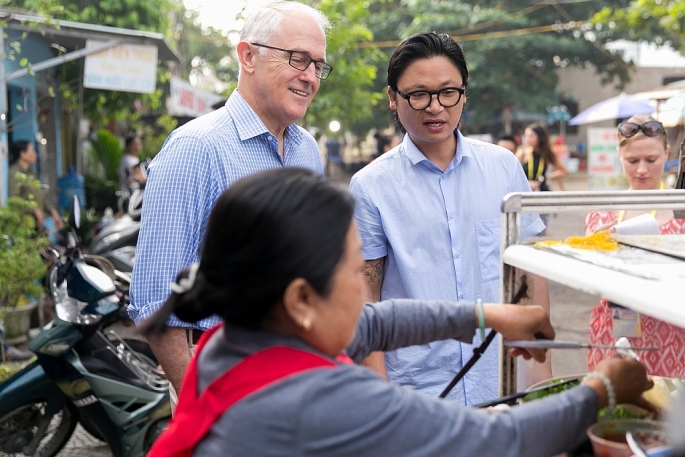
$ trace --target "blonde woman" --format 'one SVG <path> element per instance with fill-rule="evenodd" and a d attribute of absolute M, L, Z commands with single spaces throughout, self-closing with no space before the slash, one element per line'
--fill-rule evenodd
<path fill-rule="evenodd" d="M 685 330 L 650 317 L 642 315 L 636 315 L 602 298 L 599 306 L 592 310 L 589 340 L 590 344 L 611 344 L 620 336 L 627 336 L 633 346 L 644 347 L 658 347 L 659 351 L 643 359 L 649 375 L 685 378 Z M 629 190 L 658 190 L 664 187 L 662 177 L 669 150 L 666 134 L 662 124 L 649 116 L 640 115 L 632 117 L 618 126 L 619 146 L 619 155 L 624 174 L 630 186 Z M 685 234 L 685 220 L 676 219 L 672 210 L 639 211 L 592 211 L 586 218 L 586 234 L 592 234 L 602 230 L 610 229 L 618 223 L 649 212 L 656 218 L 661 234 Z M 589 370 L 593 369 L 595 365 L 605 358 L 613 355 L 614 351 L 592 349 L 588 354 Z"/>

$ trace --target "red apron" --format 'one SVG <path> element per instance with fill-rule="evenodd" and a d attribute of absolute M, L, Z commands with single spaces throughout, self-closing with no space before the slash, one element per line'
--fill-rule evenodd
<path fill-rule="evenodd" d="M 210 430 L 221 415 L 239 401 L 286 378 L 312 369 L 325 368 L 334 368 L 338 365 L 331 360 L 313 353 L 284 346 L 276 346 L 255 353 L 248 356 L 210 384 L 198 397 L 197 378 L 197 359 L 206 342 L 222 326 L 217 326 L 206 332 L 200 340 L 183 381 L 179 402 L 174 416 L 168 427 L 154 444 L 147 457 L 191 457 L 194 448 Z"/>

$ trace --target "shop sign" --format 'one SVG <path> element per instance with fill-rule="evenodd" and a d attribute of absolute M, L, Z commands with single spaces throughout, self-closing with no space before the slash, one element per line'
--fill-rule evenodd
<path fill-rule="evenodd" d="M 182 116 L 197 117 L 212 111 L 212 105 L 224 98 L 215 94 L 195 87 L 183 80 L 177 77 L 172 77 L 170 81 L 170 96 L 167 101 L 167 110 L 169 115 L 176 116 Z"/>
<path fill-rule="evenodd" d="M 616 128 L 594 128 L 588 128 L 588 188 L 591 190 L 615 190 L 625 188 L 625 179 L 623 175 L 620 163 L 618 151 L 618 138 Z"/>
<path fill-rule="evenodd" d="M 98 89 L 117 91 L 141 93 L 154 93 L 156 86 L 157 55 L 158 51 L 157 46 L 149 45 L 123 44 L 85 57 L 84 76 L 84 87 Z M 100 41 L 87 40 L 86 47 L 91 48 L 104 43 Z"/>

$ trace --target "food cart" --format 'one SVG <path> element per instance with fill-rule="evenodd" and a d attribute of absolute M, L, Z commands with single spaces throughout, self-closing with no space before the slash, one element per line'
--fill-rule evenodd
<path fill-rule="evenodd" d="M 614 253 L 593 251 L 540 249 L 519 239 L 520 213 L 554 213 L 575 211 L 614 210 L 685 210 L 685 190 L 650 191 L 556 192 L 510 193 L 503 199 L 501 233 L 501 303 L 511 303 L 519 288 L 520 270 L 535 274 L 547 279 L 584 292 L 604 297 L 623 306 L 675 325 L 685 328 L 685 235 L 616 236 L 622 248 Z M 516 361 L 506 354 L 500 341 L 500 396 L 514 394 L 517 390 Z"/>

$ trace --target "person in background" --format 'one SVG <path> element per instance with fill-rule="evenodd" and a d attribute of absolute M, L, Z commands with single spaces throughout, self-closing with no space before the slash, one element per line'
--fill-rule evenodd
<path fill-rule="evenodd" d="M 16 173 L 22 173 L 32 180 L 36 178 L 32 167 L 37 161 L 37 153 L 32 143 L 28 141 L 15 141 L 12 146 L 12 163 L 9 169 L 9 183 L 8 185 L 10 197 L 16 196 L 28 200 L 32 198 L 35 202 L 37 206 L 31 211 L 32 218 L 35 228 L 41 230 L 45 229 L 46 217 L 52 217 L 56 229 L 62 228 L 62 220 L 57 210 L 49 203 L 40 187 L 26 185 L 16 179 Z"/>
<path fill-rule="evenodd" d="M 298 2 L 276 1 L 261 5 L 246 17 L 236 49 L 240 67 L 238 85 L 223 107 L 190 122 L 172 132 L 160 152 L 150 164 L 135 264 L 132 274 L 130 316 L 138 326 L 153 315 L 163 304 L 171 292 L 170 285 L 180 270 L 190 264 L 198 261 L 210 211 L 223 191 L 241 178 L 262 170 L 283 167 L 303 167 L 323 175 L 323 165 L 319 148 L 314 138 L 295 123 L 305 116 L 308 107 L 332 68 L 326 61 L 326 31 L 331 25 L 321 12 Z M 172 405 L 176 402 L 175 390 L 180 388 L 183 375 L 190 360 L 192 347 L 204 331 L 221 322 L 215 315 L 190 324 L 172 315 L 169 319 L 169 328 L 164 334 L 150 337 L 149 341 L 171 383 Z"/>
<path fill-rule="evenodd" d="M 568 174 L 568 170 L 553 152 L 549 134 L 546 128 L 542 124 L 534 123 L 525 128 L 524 135 L 524 147 L 520 149 L 517 155 L 522 165 L 528 179 L 530 186 L 533 191 L 549 191 L 548 180 L 554 180 L 560 182 Z"/>
<path fill-rule="evenodd" d="M 653 410 L 640 394 L 653 385 L 638 360 L 616 358 L 605 361 L 576 388 L 500 412 L 467 408 L 448 400 L 432 398 L 380 379 L 374 372 L 354 364 L 371 352 L 454 338 L 468 342 L 478 326 L 478 316 L 508 339 L 534 340 L 537 335 L 555 338 L 547 313 L 537 306 L 461 303 L 407 299 L 364 304 L 364 262 L 354 216 L 354 199 L 324 178 L 306 170 L 290 168 L 265 171 L 240 180 L 221 195 L 210 215 L 201 261 L 180 273 L 170 298 L 149 324 L 152 330 L 163 330 L 170 312 L 192 323 L 217 313 L 224 323 L 203 337 L 184 380 L 176 414 L 147 457 L 191 455 L 204 457 L 235 456 L 345 456 L 366 457 L 453 456 L 546 457 L 570 450 L 586 439 L 586 429 L 597 420 L 599 408 L 616 403 L 639 403 Z M 545 351 L 512 349 L 512 354 L 545 359 Z"/>
<path fill-rule="evenodd" d="M 548 183 L 551 180 L 556 181 L 560 189 L 563 189 L 562 178 L 568 174 L 568 170 L 553 152 L 548 130 L 542 124 L 534 123 L 525 128 L 524 135 L 524 146 L 518 150 L 517 154 L 527 178 L 530 186 L 533 191 L 550 191 Z M 539 214 L 546 226 L 550 214 Z"/>
<path fill-rule="evenodd" d="M 401 131 L 406 132 L 402 143 L 377 159 L 353 176 L 349 191 L 357 200 L 355 214 L 362 242 L 370 302 L 399 298 L 483 301 L 496 302 L 500 295 L 500 210 L 502 199 L 509 192 L 529 192 L 530 188 L 515 156 L 495 145 L 464 137 L 457 128 L 464 107 L 469 74 L 461 47 L 448 34 L 419 33 L 403 41 L 392 56 L 388 66 L 388 95 L 390 108 Z M 366 363 L 393 382 L 412 387 L 432 396 L 438 396 L 473 353 L 473 346 L 453 339 L 399 349 L 386 354 L 374 354 Z M 494 343 L 448 397 L 471 406 L 497 397 L 498 348 Z M 521 222 L 523 238 L 533 236 L 545 229 L 537 215 L 523 214 Z M 551 378 L 550 366 L 540 366 L 535 380 Z M 475 336 L 473 344 L 480 345 L 480 337 Z M 548 307 L 548 300 L 535 302 Z"/>
<path fill-rule="evenodd" d="M 140 168 L 140 154 L 142 150 L 142 142 L 140 136 L 133 135 L 126 138 L 125 143 L 125 151 L 120 162 L 117 172 L 119 180 L 119 191 L 129 195 L 135 190 L 145 185 L 147 177 Z"/>
<path fill-rule="evenodd" d="M 374 133 L 374 138 L 376 141 L 376 150 L 373 156 L 374 159 L 382 155 L 391 149 L 390 144 L 391 138 L 378 131 Z"/>
<path fill-rule="evenodd" d="M 330 137 L 325 144 L 327 153 L 326 155 L 327 159 L 326 164 L 326 176 L 334 180 L 338 180 L 341 179 L 344 169 L 343 150 L 343 146 L 339 140 L 335 137 Z"/>
<path fill-rule="evenodd" d="M 516 154 L 518 148 L 518 144 L 516 138 L 511 135 L 504 135 L 500 136 L 496 143 L 499 146 L 503 147 L 508 150 L 515 154 Z"/>
<path fill-rule="evenodd" d="M 641 347 L 659 347 L 659 352 L 650 352 L 648 357 L 642 358 L 649 375 L 685 379 L 685 329 L 667 323 L 632 311 L 603 299 L 597 307 L 592 310 L 590 324 L 589 343 L 594 344 L 614 344 L 615 340 L 623 336 L 628 338 L 632 346 Z M 639 115 L 630 118 L 618 126 L 619 150 L 619 157 L 625 177 L 630 185 L 629 190 L 659 190 L 664 188 L 663 179 L 664 166 L 669 154 L 669 146 L 663 125 L 650 116 Z M 585 222 L 587 236 L 603 230 L 612 230 L 616 224 L 647 213 L 653 216 L 661 234 L 685 234 L 685 220 L 675 218 L 672 210 L 661 209 L 649 211 L 594 211 L 587 215 Z M 588 351 L 588 365 L 591 369 L 604 359 L 616 354 L 614 350 L 592 349 Z"/>

